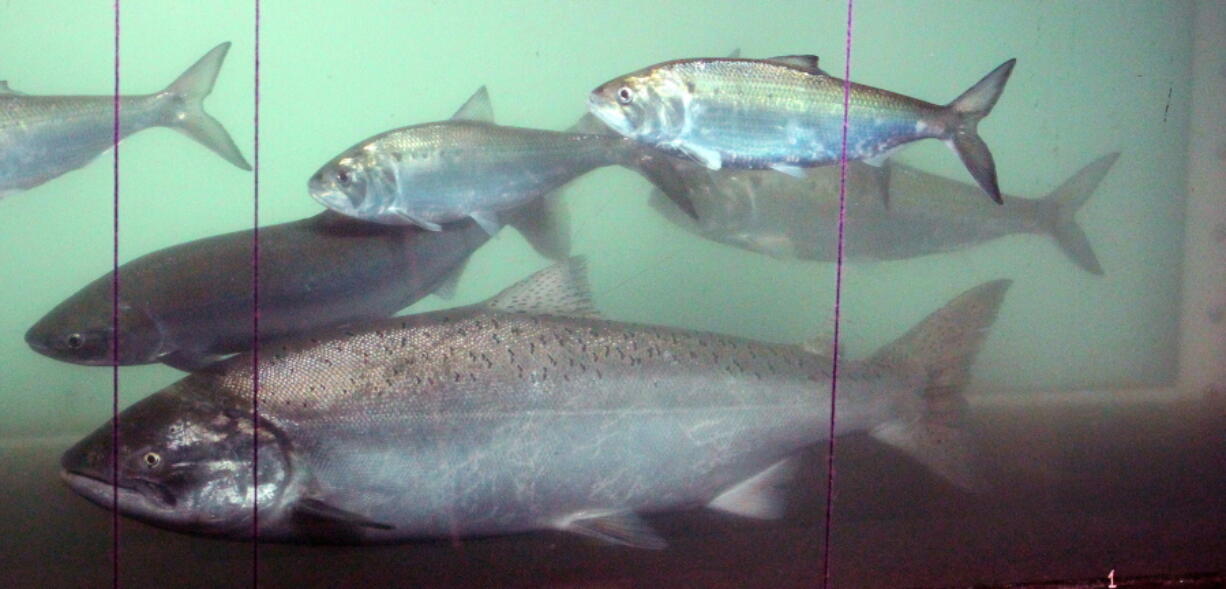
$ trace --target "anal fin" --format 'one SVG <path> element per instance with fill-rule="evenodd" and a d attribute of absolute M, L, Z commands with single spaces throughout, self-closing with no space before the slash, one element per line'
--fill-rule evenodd
<path fill-rule="evenodd" d="M 631 511 L 588 511 L 569 515 L 556 524 L 557 529 L 594 538 L 605 542 L 637 548 L 658 550 L 667 547 L 667 542 L 662 538 L 636 514 Z"/>
<path fill-rule="evenodd" d="M 783 164 L 773 164 L 769 167 L 774 170 L 795 178 L 802 179 L 807 178 L 807 171 L 803 168 L 798 166 Z"/>
<path fill-rule="evenodd" d="M 727 489 L 710 502 L 707 507 L 741 516 L 759 519 L 779 519 L 784 513 L 786 503 L 782 486 L 793 478 L 798 468 L 798 460 L 794 457 L 789 457 L 772 465 L 765 470 Z"/>
<path fill-rule="evenodd" d="M 501 227 L 497 214 L 491 211 L 475 211 L 470 213 L 470 217 L 489 235 L 495 235 Z"/>

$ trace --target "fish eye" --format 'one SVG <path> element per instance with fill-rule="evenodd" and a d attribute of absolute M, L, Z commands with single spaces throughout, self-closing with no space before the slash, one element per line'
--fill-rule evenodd
<path fill-rule="evenodd" d="M 72 333 L 66 337 L 65 342 L 69 349 L 76 350 L 81 348 L 84 342 L 84 339 L 82 335 L 78 333 Z"/>
<path fill-rule="evenodd" d="M 629 88 L 623 86 L 617 91 L 618 101 L 622 104 L 629 104 L 632 100 L 632 94 Z"/>
<path fill-rule="evenodd" d="M 151 468 L 155 468 L 161 464 L 162 460 L 161 456 L 154 452 L 148 452 L 143 456 L 142 460 L 146 467 Z"/>
<path fill-rule="evenodd" d="M 352 179 L 352 177 L 346 170 L 342 169 L 336 173 L 337 181 L 343 186 L 350 186 Z"/>

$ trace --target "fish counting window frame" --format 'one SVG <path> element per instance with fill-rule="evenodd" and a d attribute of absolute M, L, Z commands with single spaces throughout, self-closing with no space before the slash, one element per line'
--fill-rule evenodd
<path fill-rule="evenodd" d="M 1169 401 L 1216 399 L 1219 404 L 1226 376 L 1218 359 L 1226 356 L 1225 338 L 1220 327 L 1208 327 L 1203 317 L 1211 315 L 1225 303 L 1212 297 L 1213 288 L 1185 288 L 1181 332 L 1184 336 L 1178 381 L 1171 387 L 1155 389 L 1140 389 L 1121 395 L 1099 392 L 1089 393 L 1071 399 L 1067 396 L 1038 396 L 1023 400 L 996 397 L 974 399 L 971 404 L 989 406 L 1043 404 L 1070 402 L 1101 403 L 1104 395 L 1112 395 L 1112 402 L 1150 403 L 1156 400 Z M 1199 256 L 1208 249 L 1220 258 L 1221 245 L 1205 247 L 1206 236 L 1214 235 L 1226 220 L 1221 218 L 1220 195 L 1225 192 L 1219 167 L 1199 156 L 1205 150 L 1195 148 L 1189 173 L 1190 183 L 1197 187 L 1190 191 L 1189 211 L 1198 210 L 1205 214 L 1189 214 L 1185 268 L 1185 284 L 1210 284 L 1223 285 L 1222 263 L 1208 264 Z M 1193 143 L 1210 143 L 1222 137 L 1221 129 L 1198 127 L 1193 130 Z M 116 211 L 116 242 L 115 267 L 118 268 L 118 246 L 119 152 L 117 142 L 114 154 Z M 258 175 L 259 171 L 258 130 L 258 97 L 257 93 L 255 208 L 253 225 L 258 228 Z M 1226 88 L 1203 90 L 1198 86 L 1197 94 L 1211 104 L 1212 97 L 1226 93 Z M 118 44 L 120 39 L 116 34 L 116 97 L 119 89 Z M 253 280 L 258 280 L 258 252 L 253 260 Z M 115 402 L 118 411 L 118 373 L 116 369 Z M 1206 115 L 1197 119 L 1212 122 L 1221 118 Z M 118 523 L 116 523 L 115 543 L 118 548 Z M 116 2 L 116 24 L 118 32 L 118 2 Z M 253 330 L 253 337 L 258 337 L 258 327 Z M 253 550 L 258 550 L 258 542 L 253 542 Z M 1198 28 L 1210 25 L 1198 22 Z M 1213 77 L 1197 75 L 1202 80 Z M 258 321 L 258 315 L 253 315 L 253 322 Z"/>

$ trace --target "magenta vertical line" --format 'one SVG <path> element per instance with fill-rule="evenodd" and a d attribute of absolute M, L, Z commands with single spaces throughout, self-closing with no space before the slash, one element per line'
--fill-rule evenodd
<path fill-rule="evenodd" d="M 826 492 L 823 569 L 823 587 L 829 588 L 831 580 L 832 525 L 834 498 L 835 462 L 835 438 L 838 376 L 839 372 L 839 349 L 840 319 L 844 257 L 846 210 L 847 155 L 851 82 L 850 73 L 852 38 L 853 0 L 848 0 L 845 42 L 845 60 L 843 86 L 843 113 L 840 164 L 839 202 L 834 306 L 833 310 L 834 324 L 833 331 L 829 433 L 827 455 L 827 466 L 828 470 Z"/>
<path fill-rule="evenodd" d="M 120 112 L 121 108 L 120 91 L 120 0 L 113 1 L 114 52 L 113 97 L 113 136 L 112 155 L 113 179 L 112 308 L 111 354 L 112 358 L 112 436 L 111 461 L 112 495 L 111 502 L 112 524 L 112 586 L 117 589 L 119 585 L 119 514 L 118 495 L 119 393 L 119 233 L 120 226 L 119 207 L 120 196 L 119 145 L 121 137 Z"/>
<path fill-rule="evenodd" d="M 260 177 L 259 109 L 260 95 L 260 31 L 261 5 L 260 0 L 254 0 L 254 82 L 253 95 L 254 103 L 253 128 L 253 243 L 252 274 L 253 295 L 252 330 L 252 363 L 253 467 L 252 562 L 252 587 L 258 587 L 259 577 L 259 511 L 258 507 L 259 489 L 258 473 L 259 461 L 259 347 L 259 199 Z"/>

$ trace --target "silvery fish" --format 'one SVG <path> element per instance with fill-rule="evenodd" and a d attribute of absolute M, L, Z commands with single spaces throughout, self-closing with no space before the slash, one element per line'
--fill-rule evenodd
<path fill-rule="evenodd" d="M 177 531 L 228 537 L 251 537 L 256 502 L 261 541 L 389 542 L 415 538 L 476 536 L 554 529 L 648 549 L 666 544 L 638 515 L 701 506 L 754 518 L 779 518 L 784 504 L 779 486 L 793 471 L 798 451 L 829 437 L 830 347 L 775 344 L 695 331 L 611 321 L 595 317 L 579 261 L 547 268 L 481 305 L 377 321 L 270 346 L 260 352 L 258 418 L 253 411 L 252 358 L 243 355 L 188 377 L 139 402 L 64 453 L 61 474 L 71 489 L 105 508 L 115 499 L 122 514 Z M 939 475 L 962 488 L 982 488 L 959 412 L 971 364 L 1010 283 L 1002 279 L 967 291 L 868 359 L 846 363 L 840 368 L 836 435 L 861 430 L 913 457 Z"/>
<path fill-rule="evenodd" d="M 200 369 L 232 353 L 250 350 L 253 336 L 253 231 L 245 230 L 188 242 L 141 256 L 119 267 L 118 351 L 114 350 L 112 275 L 109 271 L 52 309 L 26 332 L 25 339 L 33 350 L 58 360 L 89 365 L 164 363 L 186 370 Z M 472 222 L 457 223 L 440 232 L 428 232 L 415 227 L 396 227 L 361 222 L 328 211 L 312 218 L 260 228 L 260 338 L 274 339 L 362 319 L 387 317 L 448 284 L 448 277 L 458 275 L 470 254 L 486 242 L 489 236 Z"/>
<path fill-rule="evenodd" d="M 795 176 L 804 176 L 804 169 L 838 162 L 843 149 L 844 82 L 819 69 L 817 56 L 797 55 L 760 60 L 729 58 L 685 59 L 661 63 L 607 82 L 590 93 L 588 110 L 621 135 L 710 168 L 773 169 Z M 880 160 L 905 143 L 927 138 L 941 139 L 957 152 L 975 180 L 994 201 L 1001 202 L 994 161 L 987 146 L 976 132 L 979 121 L 990 113 L 1011 73 L 1015 59 L 1002 64 L 948 105 L 941 106 L 869 86 L 850 84 L 846 157 L 850 160 Z"/>
<path fill-rule="evenodd" d="M 980 207 L 980 188 L 919 170 L 891 159 L 880 168 L 853 161 L 847 167 L 845 257 L 851 260 L 895 260 L 957 250 L 1010 234 L 1029 233 L 1050 235 L 1075 264 L 1094 275 L 1104 273 L 1088 239 L 1074 217 L 1118 158 L 1118 152 L 1102 156 L 1081 169 L 1040 200 L 1011 196 L 1002 207 Z M 814 170 L 805 178 L 799 179 L 763 170 L 710 170 L 679 161 L 677 166 L 699 215 L 697 221 L 680 212 L 659 194 L 653 195 L 652 206 L 674 223 L 705 238 L 779 258 L 831 261 L 836 260 L 840 170 L 834 166 Z"/>
<path fill-rule="evenodd" d="M 6 82 L 0 82 L 0 197 L 37 186 L 70 171 L 83 167 L 114 144 L 114 100 L 112 96 L 33 96 L 12 91 Z M 165 89 L 155 94 L 120 97 L 120 138 L 152 127 L 161 126 L 172 128 L 192 138 L 241 169 L 251 169 L 222 125 L 203 110 L 202 100 L 211 93 L 218 72 L 230 46 L 229 42 L 219 45 L 205 55 Z"/>
<path fill-rule="evenodd" d="M 676 194 L 680 187 L 664 157 L 623 138 L 605 135 L 557 132 L 495 125 L 487 91 L 482 86 L 450 120 L 417 125 L 389 131 L 360 142 L 322 167 L 309 181 L 309 192 L 320 203 L 347 216 L 387 224 L 411 224 L 437 231 L 439 224 L 471 217 L 492 235 L 500 227 L 499 213 L 533 201 L 594 169 L 611 165 L 631 166 L 669 194 Z M 680 196 L 677 205 L 692 212 L 692 206 Z"/>

